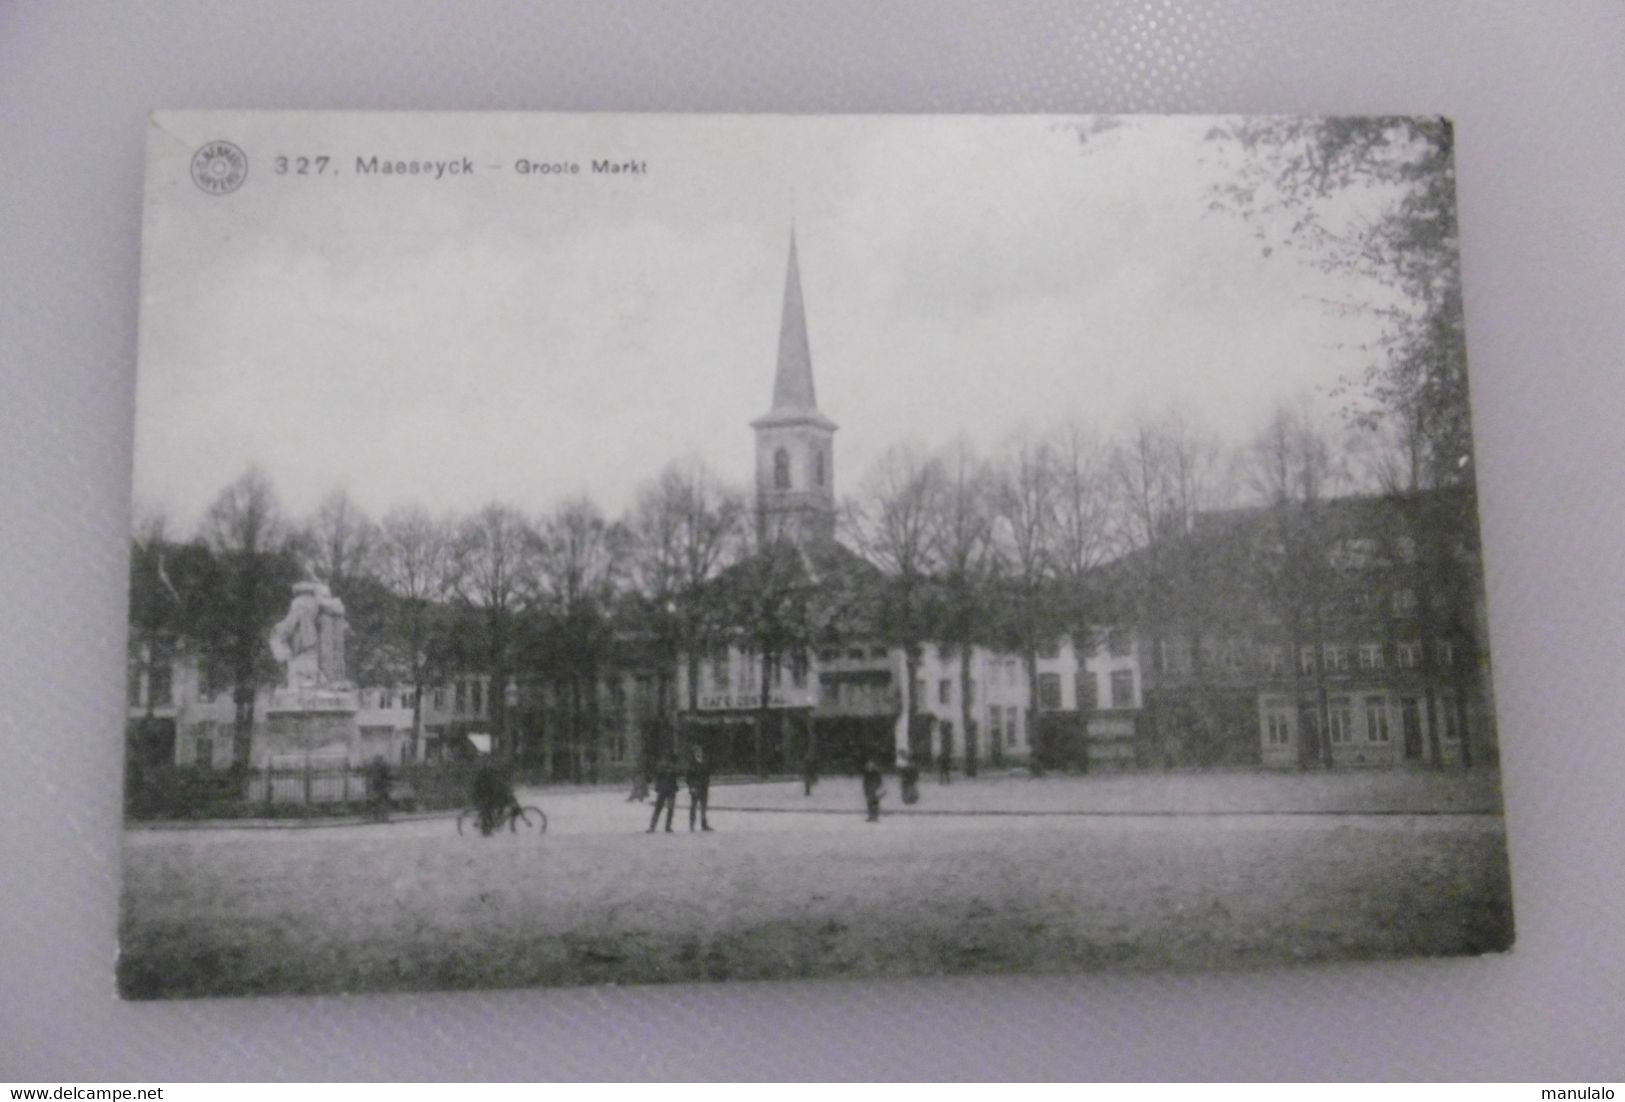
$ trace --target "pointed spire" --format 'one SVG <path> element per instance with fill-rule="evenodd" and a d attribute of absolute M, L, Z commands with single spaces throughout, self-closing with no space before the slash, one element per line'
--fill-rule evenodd
<path fill-rule="evenodd" d="M 801 285 L 794 227 L 792 223 L 777 365 L 772 406 L 774 412 L 814 412 L 817 408 Z"/>

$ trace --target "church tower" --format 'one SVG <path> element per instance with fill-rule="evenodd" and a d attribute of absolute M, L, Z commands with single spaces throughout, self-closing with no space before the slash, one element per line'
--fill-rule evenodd
<path fill-rule="evenodd" d="M 758 523 L 764 533 L 779 533 L 804 543 L 834 540 L 835 520 L 833 436 L 837 426 L 817 409 L 795 238 L 792 230 L 771 410 L 751 423 L 756 435 L 756 492 Z"/>

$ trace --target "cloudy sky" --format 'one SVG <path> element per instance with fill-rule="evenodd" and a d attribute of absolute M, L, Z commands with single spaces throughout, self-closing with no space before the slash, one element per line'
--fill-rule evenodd
<path fill-rule="evenodd" d="M 1280 251 L 1265 257 L 1246 223 L 1209 209 L 1209 189 L 1222 172 L 1201 118 L 1140 119 L 1081 141 L 1088 120 L 996 118 L 844 118 L 503 115 L 169 114 L 154 121 L 149 154 L 137 416 L 135 501 L 188 530 L 221 487 L 254 461 L 268 472 L 288 509 L 299 514 L 339 487 L 376 515 L 403 501 L 454 511 L 500 499 L 536 513 L 577 492 L 618 511 L 668 459 L 697 454 L 742 486 L 752 471 L 750 420 L 769 406 L 790 224 L 796 225 L 819 404 L 837 423 L 837 491 L 850 491 L 883 448 L 909 437 L 930 445 L 961 433 L 990 450 L 1013 434 L 1072 416 L 1109 434 L 1135 415 L 1177 402 L 1232 439 L 1247 435 L 1276 401 L 1312 397 L 1362 365 L 1371 322 L 1333 314 L 1323 301 L 1371 295 Z M 249 178 L 230 196 L 205 195 L 189 178 L 192 154 L 211 139 L 234 141 L 248 155 Z M 470 160 L 473 176 L 362 176 L 355 160 Z M 276 174 L 276 157 L 330 156 L 326 175 Z M 575 176 L 518 174 L 519 159 L 581 165 Z M 643 162 L 642 175 L 593 175 L 593 159 Z"/>

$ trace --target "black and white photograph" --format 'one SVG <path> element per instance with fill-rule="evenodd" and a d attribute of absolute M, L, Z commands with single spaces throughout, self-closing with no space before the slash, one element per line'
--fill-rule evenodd
<path fill-rule="evenodd" d="M 1235 969 L 1504 952 L 1515 940 L 1499 751 L 1523 733 L 1496 722 L 1460 275 L 1453 126 L 1438 116 L 837 116 L 158 111 L 147 134 L 130 554 L 118 992 L 133 999 L 1020 973 Z"/>

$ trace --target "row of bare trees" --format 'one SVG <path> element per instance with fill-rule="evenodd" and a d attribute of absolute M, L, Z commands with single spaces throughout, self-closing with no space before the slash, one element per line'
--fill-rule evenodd
<path fill-rule="evenodd" d="M 341 491 L 330 496 L 306 519 L 287 517 L 265 473 L 253 467 L 220 492 L 192 540 L 178 540 L 152 517 L 137 532 L 132 571 L 132 640 L 148 647 L 182 636 L 198 647 L 212 681 L 235 695 L 239 757 L 246 752 L 256 691 L 274 677 L 265 644 L 268 628 L 285 610 L 291 581 L 314 572 L 345 601 L 351 620 L 350 668 L 360 684 L 410 685 L 420 726 L 422 691 L 456 673 L 485 674 L 492 729 L 500 746 L 517 749 L 507 690 L 518 679 L 547 682 L 566 701 L 554 741 L 573 775 L 594 776 L 604 674 L 631 666 L 653 673 L 658 710 L 698 697 L 701 657 L 722 645 L 743 644 L 761 660 L 764 687 L 781 661 L 856 634 L 900 648 L 907 668 L 901 699 L 912 723 L 922 646 L 930 639 L 959 657 L 963 731 L 972 731 L 971 657 L 979 644 L 1019 655 L 1036 706 L 1039 655 L 1064 637 L 1090 648 L 1102 624 L 1132 621 L 1194 655 L 1197 694 L 1208 688 L 1206 635 L 1222 631 L 1240 599 L 1266 603 L 1278 616 L 1291 651 L 1324 643 L 1335 534 L 1322 515 L 1329 502 L 1352 488 L 1383 489 L 1405 505 L 1392 537 L 1443 637 L 1470 634 L 1473 578 L 1438 566 L 1453 559 L 1471 516 L 1446 517 L 1383 477 L 1406 464 L 1390 451 L 1360 452 L 1300 406 L 1280 409 L 1244 446 L 1227 447 L 1184 412 L 1141 418 L 1116 440 L 1105 441 L 1075 423 L 1015 436 L 989 457 L 961 438 L 934 452 L 904 443 L 882 453 L 842 508 L 841 533 L 867 567 L 815 554 L 776 537 L 743 496 L 694 459 L 671 464 L 643 488 L 624 517 L 611 518 L 587 498 L 571 498 L 540 517 L 494 502 L 463 516 L 435 517 L 416 505 L 399 506 L 375 521 Z M 1270 538 L 1227 554 L 1197 532 L 1199 519 L 1239 503 L 1263 509 Z M 1300 694 L 1326 700 L 1323 677 Z M 759 737 L 769 721 L 764 691 Z"/>

